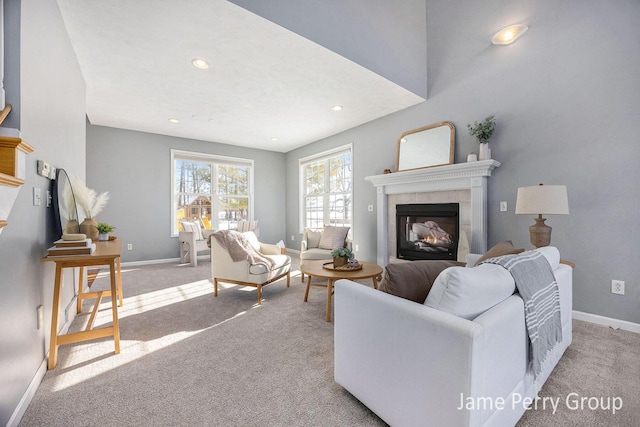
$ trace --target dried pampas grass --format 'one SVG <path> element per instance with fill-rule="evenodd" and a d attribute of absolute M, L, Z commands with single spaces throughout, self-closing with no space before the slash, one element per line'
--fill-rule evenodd
<path fill-rule="evenodd" d="M 79 178 L 75 176 L 71 176 L 70 178 L 72 186 L 77 203 L 82 209 L 84 211 L 87 218 L 93 218 L 101 212 L 105 206 L 109 198 L 108 192 L 98 194 L 93 190 L 88 188 L 84 182 Z"/>

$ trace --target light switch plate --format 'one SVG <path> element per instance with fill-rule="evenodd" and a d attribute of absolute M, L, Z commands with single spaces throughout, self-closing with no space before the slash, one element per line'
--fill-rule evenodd
<path fill-rule="evenodd" d="M 500 211 L 502 212 L 506 212 L 507 210 L 507 202 L 505 201 L 501 201 L 500 204 Z"/>
<path fill-rule="evenodd" d="M 40 206 L 41 204 L 41 189 L 37 187 L 33 187 L 33 205 L 36 206 Z"/>

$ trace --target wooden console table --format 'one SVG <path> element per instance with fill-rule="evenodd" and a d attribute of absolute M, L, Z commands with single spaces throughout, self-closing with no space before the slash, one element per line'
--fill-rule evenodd
<path fill-rule="evenodd" d="M 119 328 L 117 308 L 118 300 L 122 306 L 122 286 L 120 262 L 122 243 L 119 239 L 109 241 L 102 241 L 96 242 L 96 249 L 92 255 L 58 256 L 54 257 L 46 256 L 41 259 L 42 262 L 55 262 L 56 266 L 52 312 L 50 347 L 48 363 L 48 369 L 54 369 L 57 363 L 57 354 L 59 345 L 85 341 L 110 336 L 114 336 L 115 354 L 119 354 L 120 350 Z M 75 268 L 80 267 L 77 303 L 77 313 L 81 313 L 83 300 L 95 298 L 96 301 L 86 329 L 82 331 L 58 336 L 59 311 L 60 307 L 60 296 L 64 268 Z M 108 265 L 110 274 L 110 290 L 83 293 L 82 287 L 85 267 Z M 113 321 L 111 326 L 98 329 L 92 329 L 101 299 L 106 296 L 111 296 Z"/>

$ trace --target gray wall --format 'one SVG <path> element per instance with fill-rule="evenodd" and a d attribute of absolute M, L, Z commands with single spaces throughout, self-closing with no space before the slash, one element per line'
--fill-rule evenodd
<path fill-rule="evenodd" d="M 508 239 L 521 247 L 530 248 L 528 227 L 534 223 L 533 216 L 514 215 L 517 187 L 541 183 L 568 185 L 570 216 L 550 216 L 546 222 L 553 227 L 552 243 L 560 249 L 562 257 L 577 263 L 574 275 L 574 310 L 640 323 L 639 263 L 635 261 L 639 217 L 637 184 L 640 180 L 638 136 L 640 132 L 640 54 L 640 3 L 635 0 L 589 1 L 489 1 L 481 2 L 429 0 L 427 4 L 429 99 L 422 104 L 321 141 L 287 153 L 287 236 L 297 237 L 291 247 L 299 247 L 298 158 L 349 142 L 354 142 L 354 243 L 360 246 L 359 259 L 375 261 L 375 214 L 367 211 L 367 204 L 376 204 L 375 188 L 363 178 L 394 166 L 397 137 L 404 131 L 445 120 L 453 122 L 457 130 L 455 162 L 464 162 L 468 153 L 477 151 L 477 145 L 467 131 L 466 124 L 496 113 L 498 125 L 490 144 L 495 158 L 503 164 L 489 180 L 489 245 Z M 508 47 L 491 46 L 490 37 L 505 25 L 524 21 L 531 27 L 518 42 Z M 610 294 L 610 279 L 626 280 L 626 296 Z M 499 201 L 508 201 L 508 212 L 499 212 Z"/>
<path fill-rule="evenodd" d="M 87 125 L 87 186 L 99 192 L 109 191 L 110 198 L 104 210 L 97 217 L 98 221 L 114 224 L 117 228 L 115 234 L 134 246 L 132 251 L 123 250 L 122 262 L 170 259 L 179 257 L 177 237 L 171 237 L 171 179 L 170 149 L 176 149 L 245 158 L 254 160 L 254 219 L 258 220 L 261 241 L 273 243 L 285 238 L 285 197 L 284 154 L 233 146 L 99 126 Z"/>
<path fill-rule="evenodd" d="M 85 87 L 55 0 L 24 1 L 5 1 L 5 6 L 12 4 L 10 10 L 21 12 L 21 17 L 14 15 L 6 17 L 19 21 L 12 26 L 22 31 L 21 58 L 10 57 L 6 60 L 20 62 L 20 103 L 8 95 L 7 102 L 19 107 L 22 138 L 35 148 L 35 152 L 27 156 L 26 182 L 21 188 L 8 220 L 9 224 L 0 235 L 0 351 L 0 425 L 7 425 L 20 400 L 45 359 L 48 347 L 55 266 L 39 261 L 53 241 L 52 214 L 43 201 L 41 206 L 32 206 L 32 187 L 40 187 L 44 193 L 50 186 L 50 180 L 36 175 L 36 159 L 42 159 L 59 168 L 64 168 L 84 178 L 85 158 Z M 62 295 L 62 321 L 64 322 L 64 309 L 73 297 L 72 274 L 67 273 Z M 45 326 L 38 331 L 36 320 L 36 307 L 42 304 L 45 308 Z M 7 86 L 14 87 L 16 81 L 10 81 Z"/>

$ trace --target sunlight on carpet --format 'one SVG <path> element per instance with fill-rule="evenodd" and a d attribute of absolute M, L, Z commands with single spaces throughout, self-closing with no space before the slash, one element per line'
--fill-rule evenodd
<path fill-rule="evenodd" d="M 65 363 L 66 367 L 56 380 L 53 391 L 60 391 L 132 362 L 154 352 L 168 347 L 202 332 L 219 326 L 244 315 L 248 311 L 241 311 L 230 317 L 207 327 L 196 330 L 182 331 L 161 336 L 156 339 L 141 341 L 120 339 L 121 352 L 117 357 L 113 357 L 113 341 L 110 339 L 102 341 L 101 345 L 107 352 L 104 358 L 96 358 L 96 341 L 78 344 L 69 350 Z M 125 298 L 123 306 L 118 308 L 119 320 L 132 316 L 141 314 L 213 293 L 213 287 L 210 279 L 205 279 Z M 111 300 L 100 304 L 94 327 L 99 328 L 111 323 L 112 319 L 111 310 Z M 76 327 L 84 328 L 89 317 L 85 311 L 81 316 L 85 317 Z M 236 285 L 224 284 L 225 288 L 237 287 Z M 250 309 L 261 307 L 256 303 Z"/>

